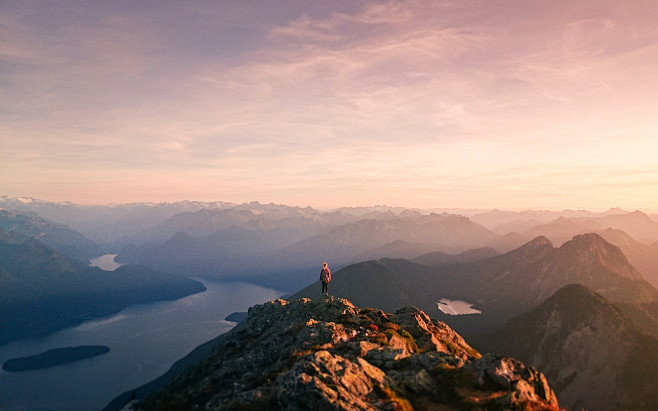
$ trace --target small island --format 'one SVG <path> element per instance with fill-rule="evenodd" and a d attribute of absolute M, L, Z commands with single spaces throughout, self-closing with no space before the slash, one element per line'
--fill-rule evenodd
<path fill-rule="evenodd" d="M 225 321 L 228 321 L 238 323 L 242 322 L 243 320 L 247 318 L 248 314 L 247 312 L 234 312 L 225 318 Z"/>
<path fill-rule="evenodd" d="M 110 347 L 94 345 L 95 346 L 87 346 L 69 347 L 53 349 L 36 355 L 7 360 L 2 367 L 4 371 L 15 372 L 35 370 L 73 362 L 93 357 L 104 354 L 110 351 Z"/>

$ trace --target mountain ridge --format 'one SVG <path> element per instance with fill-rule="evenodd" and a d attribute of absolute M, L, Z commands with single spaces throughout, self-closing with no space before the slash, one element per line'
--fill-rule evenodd
<path fill-rule="evenodd" d="M 580 282 L 618 303 L 626 303 L 625 309 L 644 321 L 648 327 L 657 318 L 652 306 L 658 299 L 658 290 L 644 280 L 630 264 L 618 247 L 611 245 L 596 234 L 575 237 L 557 249 L 548 238 L 541 236 L 508 253 L 472 262 L 439 267 L 431 267 L 409 261 L 383 259 L 351 265 L 336 271 L 329 287 L 332 295 L 344 296 L 361 305 L 383 305 L 383 309 L 393 310 L 411 301 L 426 312 L 448 323 L 469 339 L 485 331 L 492 331 L 510 318 L 533 308 L 565 285 Z M 483 314 L 464 316 L 447 316 L 439 312 L 436 303 L 442 298 L 468 301 Z M 319 286 L 313 284 L 294 294 L 296 298 L 306 297 L 315 298 L 319 296 Z M 655 323 L 653 333 L 658 332 Z M 639 304 L 650 304 L 643 307 Z"/>
<path fill-rule="evenodd" d="M 155 410 L 201 407 L 216 409 L 348 409 L 352 410 L 453 408 L 462 409 L 469 407 L 558 410 L 557 398 L 541 373 L 509 357 L 481 355 L 445 324 L 432 320 L 422 311 L 412 307 L 403 308 L 391 314 L 372 308 L 360 309 L 345 299 L 325 298 L 313 300 L 303 299 L 295 301 L 277 300 L 250 308 L 248 318 L 219 341 L 213 353 L 202 362 L 188 369 L 165 388 L 143 400 L 134 401 L 129 405 L 136 409 Z"/>

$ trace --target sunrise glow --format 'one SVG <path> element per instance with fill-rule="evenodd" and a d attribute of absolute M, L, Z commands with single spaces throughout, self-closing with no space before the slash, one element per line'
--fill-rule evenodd
<path fill-rule="evenodd" d="M 318 207 L 383 204 L 415 207 L 512 208 L 610 208 L 658 210 L 658 30 L 658 8 L 653 1 L 468 1 L 455 2 L 433 1 L 303 1 L 2 2 L 0 12 L 0 194 L 85 203 L 192 200 L 241 202 L 256 201 Z"/>

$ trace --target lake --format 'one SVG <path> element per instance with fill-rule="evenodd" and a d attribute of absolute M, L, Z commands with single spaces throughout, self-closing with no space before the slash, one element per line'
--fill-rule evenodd
<path fill-rule="evenodd" d="M 465 301 L 457 300 L 451 300 L 446 298 L 442 298 L 437 304 L 438 309 L 442 311 L 443 313 L 451 315 L 481 314 L 481 311 L 472 308 L 472 304 Z"/>
<path fill-rule="evenodd" d="M 178 300 L 133 306 L 107 318 L 87 322 L 45 337 L 20 340 L 0 348 L 0 364 L 9 359 L 33 355 L 55 348 L 85 345 L 105 345 L 111 348 L 110 353 L 78 362 L 61 365 L 46 369 L 22 372 L 7 372 L 0 369 L 0 410 L 5 411 L 59 410 L 78 411 L 100 410 L 118 395 L 152 380 L 165 373 L 174 362 L 186 355 L 199 345 L 233 328 L 235 324 L 223 319 L 234 311 L 246 311 L 250 306 L 278 298 L 282 293 L 275 290 L 240 282 L 225 282 L 197 279 L 207 287 L 207 291 Z"/>
<path fill-rule="evenodd" d="M 90 266 L 94 266 L 102 269 L 106 271 L 113 271 L 125 264 L 118 263 L 114 260 L 117 254 L 105 254 L 105 255 L 94 258 L 89 259 Z"/>

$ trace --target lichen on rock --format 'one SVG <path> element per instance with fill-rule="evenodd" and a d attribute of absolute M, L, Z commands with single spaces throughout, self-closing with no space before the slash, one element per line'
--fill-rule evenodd
<path fill-rule="evenodd" d="M 405 307 L 392 314 L 369 308 L 360 309 L 347 300 L 336 298 L 325 298 L 316 300 L 304 299 L 293 301 L 278 300 L 252 307 L 245 322 L 230 332 L 213 354 L 203 362 L 180 375 L 167 387 L 136 406 L 140 409 L 159 410 L 180 408 L 221 410 L 246 409 L 319 410 L 402 410 L 444 407 L 456 409 L 492 407 L 514 409 L 558 409 L 557 399 L 542 374 L 513 359 L 480 354 L 466 343 L 462 337 L 444 323 L 433 320 L 422 311 L 413 307 Z"/>

